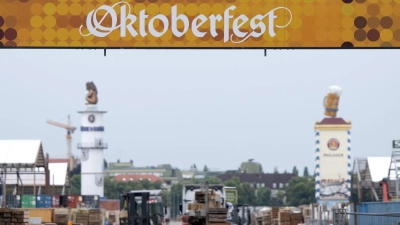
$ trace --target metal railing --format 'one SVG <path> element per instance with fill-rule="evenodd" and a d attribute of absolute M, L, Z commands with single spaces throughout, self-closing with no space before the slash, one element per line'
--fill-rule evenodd
<path fill-rule="evenodd" d="M 400 225 L 400 212 L 398 213 L 356 213 L 348 212 L 344 209 L 333 209 L 333 215 L 332 213 L 333 218 L 332 223 L 334 225 Z"/>
<path fill-rule="evenodd" d="M 308 219 L 306 223 L 308 225 L 330 225 L 329 220 L 317 219 Z"/>
<path fill-rule="evenodd" d="M 108 148 L 108 144 L 106 143 L 78 143 L 77 146 L 78 149 L 106 149 Z"/>

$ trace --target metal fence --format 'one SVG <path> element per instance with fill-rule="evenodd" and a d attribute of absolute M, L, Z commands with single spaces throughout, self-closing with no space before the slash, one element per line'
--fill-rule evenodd
<path fill-rule="evenodd" d="M 333 209 L 333 212 L 332 217 L 333 215 L 332 224 L 335 225 L 400 225 L 400 212 L 398 213 L 351 213 L 344 209 Z"/>
<path fill-rule="evenodd" d="M 306 223 L 308 225 L 330 225 L 329 220 L 315 219 L 308 219 Z"/>

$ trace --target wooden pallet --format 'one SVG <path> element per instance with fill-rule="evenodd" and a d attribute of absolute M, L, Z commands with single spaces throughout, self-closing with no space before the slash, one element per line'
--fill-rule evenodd
<path fill-rule="evenodd" d="M 16 209 L 0 208 L 0 225 L 28 225 L 29 223 L 29 211 L 24 209 Z"/>

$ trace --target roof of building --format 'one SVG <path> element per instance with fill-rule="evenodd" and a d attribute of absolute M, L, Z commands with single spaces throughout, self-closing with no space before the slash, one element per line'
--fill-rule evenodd
<path fill-rule="evenodd" d="M 246 173 L 257 173 L 257 174 L 262 172 L 262 168 L 260 163 L 252 161 L 248 161 L 246 162 L 242 162 L 239 170 L 246 171 Z"/>
<path fill-rule="evenodd" d="M 383 180 L 381 179 L 388 177 L 388 174 L 390 166 L 391 161 L 391 157 L 367 157 L 367 161 L 369 170 L 370 170 L 371 178 L 372 182 L 379 182 Z"/>
<path fill-rule="evenodd" d="M 67 166 L 69 166 L 70 162 L 71 161 L 67 158 L 50 158 L 49 161 L 49 163 L 67 163 Z M 75 167 L 77 165 L 80 163 L 80 160 L 77 158 L 73 158 L 74 162 L 73 161 Z"/>
<path fill-rule="evenodd" d="M 37 167 L 44 167 L 45 163 L 42 145 L 40 140 L 0 140 L 0 164 L 6 164 L 8 168 L 9 166 L 20 167 L 31 167 L 35 165 Z"/>
<path fill-rule="evenodd" d="M 165 181 L 155 175 L 149 174 L 121 174 L 114 177 L 114 180 L 121 181 L 130 181 L 145 180 L 149 180 L 150 182 L 161 181 L 163 184 L 164 182 Z"/>
<path fill-rule="evenodd" d="M 321 121 L 318 123 L 316 124 L 321 125 L 329 125 L 346 124 L 350 124 L 348 123 L 343 119 L 341 118 L 327 118 L 329 117 L 325 118 Z"/>
<path fill-rule="evenodd" d="M 263 173 L 259 174 L 234 173 L 236 174 L 222 174 L 218 175 L 218 179 L 219 178 L 224 182 L 231 179 L 231 178 L 235 176 L 239 178 L 241 182 L 255 183 L 264 184 L 266 188 L 267 187 L 269 188 L 273 188 L 273 184 L 281 184 L 279 183 L 285 184 L 289 183 L 290 179 L 294 177 L 296 177 L 296 175 L 288 173 L 286 174 L 276 174 L 272 173 L 268 174 Z"/>

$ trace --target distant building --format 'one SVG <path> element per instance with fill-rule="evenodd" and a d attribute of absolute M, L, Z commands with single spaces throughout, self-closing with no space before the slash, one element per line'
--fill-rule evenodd
<path fill-rule="evenodd" d="M 208 171 L 199 171 L 193 164 L 189 170 L 182 170 L 182 176 L 183 180 L 187 180 L 198 179 L 200 180 L 211 176 L 216 176 L 225 172 L 221 171 L 213 171 L 213 169 L 211 169 Z"/>
<path fill-rule="evenodd" d="M 246 162 L 242 162 L 240 167 L 240 171 L 244 172 L 242 173 L 252 174 L 256 174 L 263 173 L 262 167 L 260 163 L 254 162 L 253 159 L 251 159 Z"/>
<path fill-rule="evenodd" d="M 116 177 L 112 178 L 117 181 L 126 181 L 124 182 L 132 181 L 136 181 L 147 180 L 150 182 L 154 182 L 159 181 L 164 184 L 165 184 L 165 181 L 159 177 L 156 176 L 151 174 L 120 174 L 122 175 L 117 175 Z"/>
<path fill-rule="evenodd" d="M 153 166 L 149 167 L 133 167 L 133 162 L 132 160 L 129 162 L 112 162 L 108 164 L 108 168 L 106 168 L 104 172 L 106 176 L 113 178 L 119 175 L 153 175 L 162 179 L 165 183 L 167 188 L 174 184 L 178 183 L 182 181 L 182 173 L 179 169 L 175 168 L 168 164 L 163 164 L 156 167 Z"/>
<path fill-rule="evenodd" d="M 270 188 L 273 196 L 280 191 L 284 191 L 284 188 L 289 185 L 288 184 L 291 178 L 296 177 L 296 175 L 287 173 L 285 174 L 274 174 L 276 173 L 269 174 L 259 173 L 259 174 L 237 173 L 224 173 L 226 174 L 222 174 L 218 175 L 218 178 L 222 180 L 222 182 L 228 181 L 229 180 L 234 177 L 238 177 L 240 179 L 241 183 L 246 182 L 251 183 L 249 184 L 256 188 L 265 187 Z"/>

